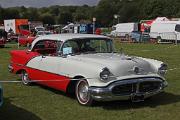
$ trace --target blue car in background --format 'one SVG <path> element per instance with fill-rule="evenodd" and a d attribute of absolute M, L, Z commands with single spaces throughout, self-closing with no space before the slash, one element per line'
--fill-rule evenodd
<path fill-rule="evenodd" d="M 137 31 L 133 31 L 133 33 L 132 31 L 130 35 L 133 42 L 148 42 L 150 39 L 149 33 L 146 33 L 142 32 L 144 33 Z"/>
<path fill-rule="evenodd" d="M 3 101 L 3 90 L 1 84 L 0 85 L 0 107 L 2 105 Z"/>

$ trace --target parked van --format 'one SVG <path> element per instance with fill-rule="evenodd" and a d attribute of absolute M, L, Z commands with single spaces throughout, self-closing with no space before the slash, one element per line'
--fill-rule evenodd
<path fill-rule="evenodd" d="M 113 27 L 114 30 L 111 32 L 111 35 L 117 37 L 125 37 L 130 36 L 131 32 L 136 31 L 138 31 L 138 23 L 120 23 L 114 26 Z"/>
<path fill-rule="evenodd" d="M 180 40 L 180 21 L 162 21 L 160 22 L 154 22 L 151 26 L 150 32 L 150 36 L 152 39 L 156 39 L 160 42 L 164 40 L 168 40 L 174 42 L 172 41 L 179 40 Z"/>

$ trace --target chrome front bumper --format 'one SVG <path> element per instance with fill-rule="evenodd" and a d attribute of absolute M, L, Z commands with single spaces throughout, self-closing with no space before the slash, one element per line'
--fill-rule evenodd
<path fill-rule="evenodd" d="M 123 80 L 122 80 L 112 83 L 109 85 L 105 87 L 89 87 L 89 92 L 92 98 L 97 101 L 105 101 L 122 100 L 127 100 L 131 99 L 132 101 L 137 102 L 142 101 L 147 98 L 157 94 L 163 91 L 166 86 L 167 88 L 168 83 L 160 78 L 135 78 L 137 79 Z M 139 85 L 146 82 L 158 82 L 160 83 L 160 87 L 159 85 L 158 89 L 152 90 L 154 91 L 143 92 L 138 89 L 140 89 Z M 132 91 L 124 94 L 115 94 L 112 92 L 114 87 L 118 86 L 129 85 L 130 85 L 133 84 L 136 86 L 131 85 L 135 88 L 132 88 Z"/>

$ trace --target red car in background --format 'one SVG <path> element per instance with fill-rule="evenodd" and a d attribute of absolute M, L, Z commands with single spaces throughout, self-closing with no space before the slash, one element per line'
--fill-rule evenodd
<path fill-rule="evenodd" d="M 5 47 L 6 41 L 3 37 L 1 38 L 0 39 L 0 47 Z"/>
<path fill-rule="evenodd" d="M 18 40 L 20 46 L 27 46 L 31 45 L 31 44 L 34 40 L 36 37 L 32 36 L 27 36 L 29 37 L 25 36 L 20 36 Z"/>

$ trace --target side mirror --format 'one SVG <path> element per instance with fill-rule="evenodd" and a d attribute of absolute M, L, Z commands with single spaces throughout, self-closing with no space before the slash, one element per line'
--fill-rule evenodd
<path fill-rule="evenodd" d="M 46 58 L 46 56 L 42 55 L 42 58 Z"/>
<path fill-rule="evenodd" d="M 26 54 L 29 54 L 31 51 L 29 48 L 26 52 Z"/>

